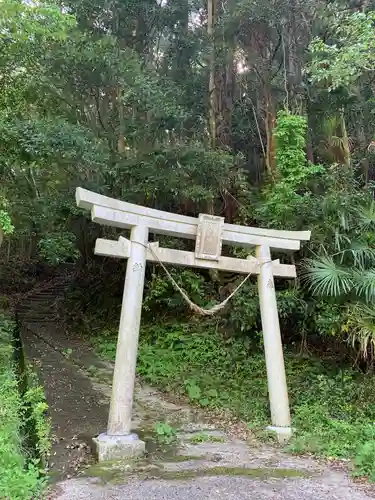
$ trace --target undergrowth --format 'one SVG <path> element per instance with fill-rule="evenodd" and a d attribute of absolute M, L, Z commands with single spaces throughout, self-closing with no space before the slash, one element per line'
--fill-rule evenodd
<path fill-rule="evenodd" d="M 137 369 L 140 376 L 146 381 L 165 390 L 186 396 L 192 403 L 216 409 L 227 409 L 241 419 L 247 421 L 254 432 L 262 432 L 269 419 L 266 371 L 263 352 L 252 347 L 243 339 L 234 338 L 224 339 L 210 322 L 204 325 L 190 322 L 185 324 L 174 323 L 144 327 L 141 333 Z M 375 390 L 375 379 L 336 363 L 330 359 L 317 359 L 298 356 L 291 353 L 285 353 L 285 359 L 293 422 L 296 432 L 288 447 L 288 451 L 298 453 L 311 453 L 326 457 L 353 459 L 355 475 L 366 475 L 375 481 L 375 408 L 373 397 Z M 93 343 L 101 355 L 113 359 L 115 355 L 117 332 L 105 331 Z"/>
<path fill-rule="evenodd" d="M 16 376 L 13 355 L 12 336 L 15 324 L 0 314 L 0 498 L 16 500 L 23 500 L 39 498 L 39 494 L 45 483 L 42 471 L 42 457 L 47 454 L 49 447 L 49 429 L 44 417 L 46 406 L 42 389 L 32 382 L 22 399 L 20 394 L 19 381 Z M 36 427 L 37 441 L 36 455 L 26 448 L 24 444 L 28 438 L 27 433 L 31 423 Z"/>

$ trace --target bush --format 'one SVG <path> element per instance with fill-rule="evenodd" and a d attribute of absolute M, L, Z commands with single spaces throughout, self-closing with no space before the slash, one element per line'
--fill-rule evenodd
<path fill-rule="evenodd" d="M 41 447 L 39 451 L 47 453 L 48 443 L 47 433 L 40 417 L 40 411 L 43 405 L 44 395 L 39 389 L 38 398 L 32 397 L 37 389 L 29 389 L 26 393 L 25 401 L 22 400 L 19 390 L 19 383 L 15 374 L 13 363 L 12 335 L 16 324 L 0 315 L 0 446 L 0 498 L 8 498 L 14 500 L 24 500 L 36 498 L 44 484 L 44 479 L 41 473 L 41 462 L 39 458 L 33 458 L 31 453 L 23 447 L 26 427 L 30 419 L 34 419 L 39 425 L 37 432 L 41 438 Z M 28 402 L 33 404 L 32 413 L 28 413 Z"/>

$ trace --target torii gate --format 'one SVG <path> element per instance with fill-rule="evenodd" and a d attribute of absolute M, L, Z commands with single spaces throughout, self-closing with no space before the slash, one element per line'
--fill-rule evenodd
<path fill-rule="evenodd" d="M 158 261 L 169 264 L 221 270 L 246 274 L 253 273 L 258 275 L 258 285 L 265 353 L 272 426 L 268 427 L 277 433 L 280 440 L 288 439 L 292 431 L 282 345 L 274 284 L 274 277 L 296 278 L 295 266 L 282 264 L 278 260 L 272 261 L 270 249 L 299 250 L 301 240 L 310 240 L 311 231 L 282 231 L 227 224 L 222 217 L 202 214 L 195 218 L 148 208 L 100 195 L 82 188 L 76 188 L 76 202 L 79 207 L 91 210 L 92 220 L 97 223 L 131 230 L 130 241 L 120 236 L 119 241 L 97 239 L 95 249 L 97 255 L 128 259 L 123 296 L 107 432 L 96 438 L 99 460 L 117 459 L 142 454 L 146 446 L 136 435 L 131 433 L 131 420 L 141 313 L 146 261 Z M 148 243 L 149 232 L 159 234 L 196 240 L 195 252 L 161 248 L 158 243 Z M 256 247 L 256 258 L 250 256 L 246 259 L 231 258 L 221 255 L 222 243 L 246 247 Z"/>

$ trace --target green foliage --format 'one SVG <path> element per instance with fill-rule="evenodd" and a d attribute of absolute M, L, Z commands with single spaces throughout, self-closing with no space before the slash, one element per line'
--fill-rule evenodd
<path fill-rule="evenodd" d="M 4 48 L 2 51 L 2 64 L 10 71 L 5 76 L 11 79 L 33 67 L 38 66 L 38 59 L 42 54 L 42 48 L 46 49 L 49 44 L 67 37 L 69 29 L 75 25 L 75 21 L 74 17 L 66 13 L 62 14 L 59 8 L 47 3 L 40 3 L 36 5 L 32 5 L 14 0 L 2 0 L 1 4 L 0 23 L 0 38 Z"/>
<path fill-rule="evenodd" d="M 287 178 L 294 186 L 298 186 L 305 181 L 306 175 L 304 168 L 306 165 L 305 153 L 307 121 L 304 116 L 294 115 L 287 111 L 279 111 L 277 118 L 277 125 L 274 132 L 276 139 L 276 153 L 277 165 L 281 178 Z"/>
<path fill-rule="evenodd" d="M 342 326 L 345 321 L 345 311 L 342 305 L 338 304 L 333 301 L 326 301 L 321 299 L 314 301 L 314 306 L 312 314 L 311 313 L 314 331 L 324 338 L 335 337 L 339 337 L 342 333 Z"/>
<path fill-rule="evenodd" d="M 229 332 L 234 336 L 246 336 L 246 342 L 254 346 L 262 344 L 261 324 L 259 300 L 257 285 L 251 281 L 243 287 L 233 298 L 229 307 L 223 312 L 221 325 L 223 330 Z M 311 321 L 312 313 L 303 295 L 299 289 L 294 287 L 289 289 L 282 289 L 276 291 L 279 315 L 282 331 L 286 331 L 290 334 L 301 332 L 307 328 L 307 323 Z"/>
<path fill-rule="evenodd" d="M 157 422 L 155 425 L 154 429 L 158 440 L 163 443 L 167 444 L 171 444 L 172 442 L 176 440 L 176 430 L 166 422 Z"/>
<path fill-rule="evenodd" d="M 37 376 L 29 366 L 26 374 L 27 378 L 27 389 L 23 396 L 24 405 L 28 408 L 28 415 L 24 422 L 24 426 L 32 428 L 35 433 L 36 439 L 36 449 L 37 455 L 41 460 L 44 465 L 48 458 L 51 447 L 51 424 L 50 419 L 45 415 L 48 409 L 48 405 L 46 401 L 43 387 L 41 387 Z"/>
<path fill-rule="evenodd" d="M 368 476 L 371 482 L 375 482 L 375 442 L 373 439 L 366 442 L 358 448 L 354 463 L 356 468 L 354 474 L 356 476 Z"/>
<path fill-rule="evenodd" d="M 355 473 L 359 475 L 367 475 L 366 469 L 357 460 L 357 453 L 367 442 L 373 441 L 375 434 L 374 426 L 372 420 L 374 408 L 368 399 L 373 381 L 348 369 L 344 370 L 335 369 L 336 373 L 310 373 L 311 390 L 307 390 L 304 383 L 301 388 L 305 392 L 301 395 L 300 403 L 294 410 L 294 421 L 298 431 L 294 439 L 287 449 L 296 453 L 308 452 L 333 458 L 350 458 L 355 457 Z"/>
<path fill-rule="evenodd" d="M 305 275 L 306 279 L 310 281 L 310 285 L 316 295 L 324 295 L 334 297 L 338 297 L 350 294 L 355 295 L 359 298 L 363 298 L 366 302 L 372 302 L 375 296 L 375 272 L 373 268 L 367 268 L 361 265 L 357 267 L 349 267 L 349 265 L 340 265 L 330 256 L 324 256 L 314 259 L 307 259 L 305 263 L 307 269 Z M 360 250 L 362 255 L 355 255 L 355 258 L 363 258 L 363 254 L 366 253 L 371 256 L 370 265 L 372 265 L 375 261 L 372 248 L 367 245 Z"/>
<path fill-rule="evenodd" d="M 27 415 L 26 410 L 28 402 L 37 404 L 32 415 L 36 417 L 38 435 L 41 439 L 39 452 L 46 453 L 48 449 L 48 440 L 41 414 L 45 409 L 44 397 L 40 388 L 29 389 L 24 402 L 19 393 L 18 383 L 13 368 L 11 340 L 15 324 L 1 315 L 0 320 L 0 401 L 1 405 L 0 424 L 0 497 L 18 500 L 24 500 L 36 498 L 45 483 L 41 471 L 40 459 L 32 459 L 27 457 L 27 451 L 23 449 L 23 438 L 22 434 L 25 427 Z"/>
<path fill-rule="evenodd" d="M 255 335 L 259 328 L 260 310 L 258 293 L 256 284 L 252 282 L 245 284 L 233 298 L 231 302 L 231 306 L 224 313 L 224 322 L 225 326 L 231 328 L 234 332 L 241 333 L 251 333 L 251 335 L 259 340 L 259 336 Z"/>
<path fill-rule="evenodd" d="M 14 231 L 14 226 L 12 225 L 12 221 L 7 209 L 9 206 L 9 204 L 6 198 L 0 193 L 0 229 L 4 234 L 9 235 L 13 233 Z"/>
<path fill-rule="evenodd" d="M 257 210 L 257 216 L 261 223 L 268 226 L 286 229 L 299 229 L 307 225 L 314 207 L 314 199 L 311 187 L 312 181 L 325 171 L 322 167 L 309 164 L 306 159 L 305 149 L 307 121 L 304 117 L 292 114 L 287 111 L 279 111 L 277 121 L 277 125 L 274 132 L 276 139 L 276 150 L 277 172 L 275 182 L 266 187 L 261 203 Z"/>
<path fill-rule="evenodd" d="M 162 307 L 169 313 L 177 309 L 186 309 L 187 305 L 180 293 L 176 290 L 171 282 L 165 274 L 164 270 L 160 270 L 161 274 L 153 274 L 148 284 L 143 303 L 143 307 L 145 311 L 150 312 L 155 308 Z M 197 273 L 189 269 L 175 270 L 172 269 L 171 274 L 181 288 L 185 290 L 192 301 L 200 305 L 207 305 L 207 297 L 205 297 L 205 291 L 207 291 L 207 286 L 203 277 Z"/>
<path fill-rule="evenodd" d="M 246 360 L 251 350 L 240 341 L 232 338 L 225 340 L 215 333 L 215 327 L 208 323 L 203 327 L 197 323 L 168 323 L 145 328 L 141 333 L 137 370 L 139 375 L 150 383 L 175 391 L 188 397 L 192 403 L 215 408 L 223 407 L 237 409 L 242 417 L 250 419 L 257 416 L 258 405 L 262 406 L 263 413 L 267 406 L 267 396 L 266 381 L 264 377 L 252 379 L 251 371 L 255 369 L 255 365 L 251 363 L 246 367 Z M 94 341 L 94 345 L 101 354 L 110 352 L 109 345 L 115 345 L 115 339 L 108 337 L 99 337 Z M 243 387 L 238 386 L 237 374 L 244 371 L 241 377 L 249 376 L 249 386 Z M 254 402 L 251 395 L 257 393 L 260 397 Z M 259 363 L 264 367 L 264 362 L 259 358 L 255 363 Z M 250 379 L 254 385 L 250 389 Z M 223 386 L 219 388 L 222 380 Z M 115 352 L 111 351 L 113 357 Z"/>
<path fill-rule="evenodd" d="M 312 60 L 309 68 L 311 80 L 318 83 L 324 82 L 330 92 L 341 86 L 349 86 L 365 73 L 375 69 L 374 51 L 375 47 L 374 37 L 375 33 L 374 28 L 375 12 L 351 12 L 339 9 L 335 6 L 330 9 L 329 24 L 329 37 L 327 43 L 327 36 L 323 39 L 318 37 L 314 38 L 310 45 L 310 51 L 312 55 Z"/>
<path fill-rule="evenodd" d="M 359 303 L 349 304 L 349 305 L 346 311 L 346 321 L 343 323 L 341 328 L 343 333 L 347 335 L 347 339 L 354 349 L 356 349 L 363 358 L 368 361 L 370 366 L 373 364 L 375 355 L 375 314 L 372 303 L 369 305 Z"/>
<path fill-rule="evenodd" d="M 330 256 L 323 256 L 319 259 L 313 260 L 306 260 L 307 270 L 306 277 L 311 279 L 311 286 L 316 294 L 332 296 L 336 297 L 349 292 L 353 283 L 350 277 L 350 273 L 348 269 L 338 266 Z"/>
<path fill-rule="evenodd" d="M 79 252 L 75 245 L 75 235 L 71 233 L 63 233 L 51 234 L 51 233 L 46 237 L 41 239 L 38 244 L 39 252 L 43 259 L 52 265 L 57 265 L 61 263 L 71 262 L 77 260 L 79 256 Z"/>
<path fill-rule="evenodd" d="M 375 296 L 375 272 L 374 225 L 373 202 L 369 200 L 365 203 L 361 201 L 347 207 L 343 205 L 338 213 L 336 224 L 329 229 L 334 239 L 329 247 L 320 246 L 320 255 L 305 259 L 301 273 L 302 279 L 309 287 L 313 294 L 325 298 L 327 305 L 324 309 L 332 318 L 331 334 L 341 335 L 346 337 L 350 344 L 366 359 L 372 364 L 373 359 L 375 336 L 375 319 L 372 313 L 372 306 Z M 315 323 L 319 325 L 319 316 Z"/>
<path fill-rule="evenodd" d="M 3 233 L 8 235 L 13 233 L 14 229 L 14 227 L 12 224 L 11 219 L 7 212 L 4 210 L 0 210 L 0 229 L 2 229 Z"/>
<path fill-rule="evenodd" d="M 114 339 L 115 331 L 111 332 L 107 331 L 108 332 L 103 332 L 99 339 L 95 338 L 92 339 L 93 346 L 94 346 L 99 354 L 104 358 L 115 359 L 117 342 Z"/>
<path fill-rule="evenodd" d="M 218 196 L 226 189 L 246 188 L 246 181 L 243 171 L 238 167 L 241 163 L 241 156 L 236 157 L 224 151 L 217 151 L 208 149 L 201 143 L 194 141 L 180 141 L 176 144 L 163 143 L 151 149 L 140 150 L 121 161 L 121 168 L 116 173 L 125 186 L 131 184 L 132 188 L 125 194 L 133 201 L 146 198 L 148 204 L 157 202 L 159 206 L 170 208 L 186 203 L 195 214 L 206 210 L 217 202 Z"/>

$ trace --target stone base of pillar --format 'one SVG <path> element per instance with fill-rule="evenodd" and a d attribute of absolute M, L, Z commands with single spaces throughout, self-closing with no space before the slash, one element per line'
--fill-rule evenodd
<path fill-rule="evenodd" d="M 96 447 L 96 452 L 99 462 L 105 461 L 127 459 L 142 456 L 145 452 L 145 442 L 138 438 L 137 434 L 133 434 L 122 436 L 112 436 L 104 433 L 93 439 Z"/>
<path fill-rule="evenodd" d="M 293 434 L 293 429 L 290 427 L 285 427 L 269 426 L 265 429 L 268 431 L 276 433 L 279 444 L 283 444 L 289 441 Z"/>

